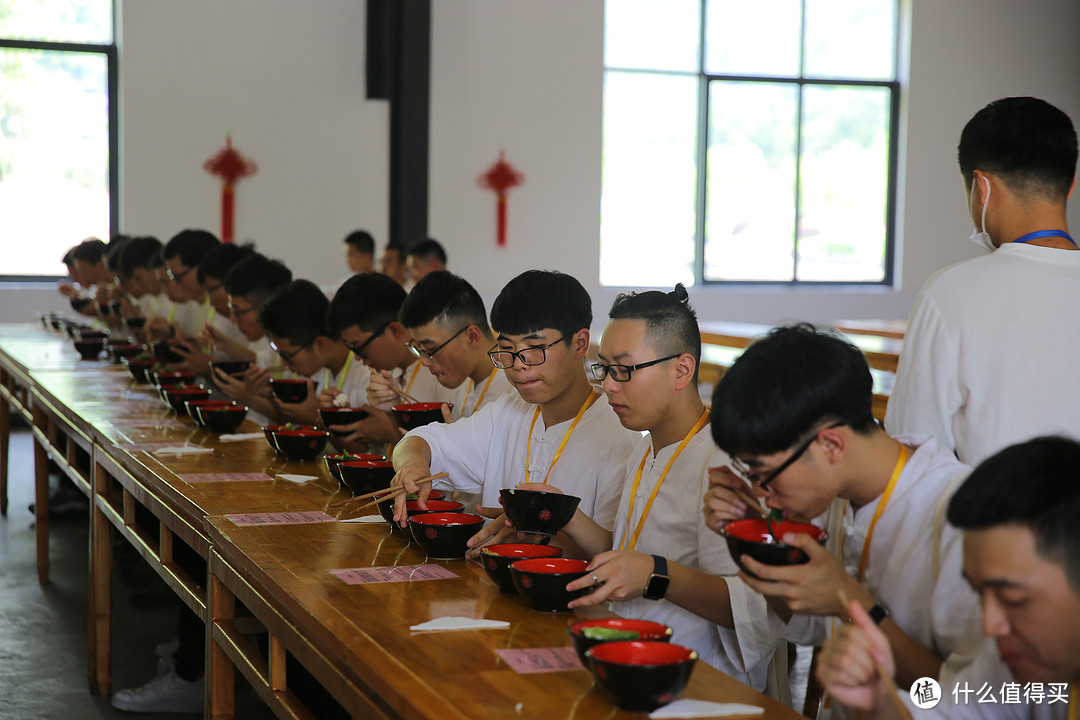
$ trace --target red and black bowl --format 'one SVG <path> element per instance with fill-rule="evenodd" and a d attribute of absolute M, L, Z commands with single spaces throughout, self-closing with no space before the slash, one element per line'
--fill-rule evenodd
<path fill-rule="evenodd" d="M 209 363 L 212 370 L 220 370 L 225 374 L 231 376 L 240 376 L 252 365 L 251 361 L 245 360 L 216 360 Z"/>
<path fill-rule="evenodd" d="M 619 641 L 596 645 L 587 651 L 588 665 L 601 688 L 611 697 L 617 707 L 625 711 L 648 713 L 674 700 L 682 691 L 690 679 L 698 655 L 695 651 L 682 646 L 657 641 Z"/>
<path fill-rule="evenodd" d="M 567 605 L 570 601 L 588 593 L 590 589 L 586 588 L 572 592 L 566 590 L 567 584 L 587 574 L 586 569 L 588 563 L 583 560 L 560 558 L 536 558 L 516 561 L 510 564 L 510 572 L 518 592 L 529 600 L 532 609 L 545 612 L 562 612 L 569 611 Z"/>
<path fill-rule="evenodd" d="M 329 408 L 319 408 L 319 414 L 324 424 L 328 427 L 332 425 L 337 426 L 348 425 L 365 419 L 369 416 L 369 412 L 361 408 L 347 407 L 342 408 L 336 407 Z M 349 435 L 350 431 L 338 431 L 330 430 L 332 435 L 341 437 Z"/>
<path fill-rule="evenodd" d="M 143 345 L 131 343 L 114 343 L 110 342 L 107 346 L 109 354 L 114 363 L 120 364 L 124 359 L 137 357 L 146 351 Z"/>
<path fill-rule="evenodd" d="M 324 455 L 323 459 L 328 471 L 341 485 L 342 489 L 349 489 L 344 485 L 339 468 L 339 463 L 347 461 L 382 461 L 387 459 L 385 456 L 376 454 L 365 454 L 337 453 Z"/>
<path fill-rule="evenodd" d="M 563 556 L 563 549 L 553 546 L 524 543 L 505 543 L 485 546 L 480 549 L 480 554 L 483 566 L 488 575 L 498 587 L 501 593 L 508 594 L 517 594 L 517 590 L 514 584 L 509 567 L 511 563 L 524 559 L 539 558 L 554 558 Z"/>
<path fill-rule="evenodd" d="M 406 512 L 408 518 L 421 514 L 437 512 L 463 512 L 467 509 L 463 503 L 445 500 L 445 494 L 440 491 L 432 490 L 425 504 L 428 508 L 421 511 L 416 496 L 411 494 L 406 496 Z M 378 503 L 378 509 L 383 518 L 392 525 L 394 529 L 403 532 L 407 532 L 393 521 L 394 508 L 396 497 Z"/>
<path fill-rule="evenodd" d="M 74 347 L 83 360 L 99 360 L 105 347 L 105 338 L 95 338 L 93 339 L 79 339 L 74 341 Z"/>
<path fill-rule="evenodd" d="M 330 434 L 323 430 L 278 430 L 272 434 L 278 450 L 290 461 L 312 461 L 316 459 L 326 446 Z"/>
<path fill-rule="evenodd" d="M 268 444 L 278 456 L 283 454 L 278 448 L 274 436 L 277 431 L 293 429 L 298 430 L 319 430 L 319 428 L 312 426 L 289 425 L 285 424 L 272 425 L 264 426 L 263 431 Z"/>
<path fill-rule="evenodd" d="M 580 502 L 580 498 L 570 495 L 537 491 L 505 488 L 500 491 L 503 507 L 508 517 L 518 531 L 553 535 L 563 528 L 571 519 Z"/>
<path fill-rule="evenodd" d="M 341 485 L 355 496 L 389 488 L 395 474 L 392 462 L 384 459 L 378 460 L 349 460 L 338 463 Z"/>
<path fill-rule="evenodd" d="M 130 331 L 136 331 L 143 328 L 146 323 L 146 317 L 132 317 L 123 319 L 123 325 Z"/>
<path fill-rule="evenodd" d="M 425 551 L 429 558 L 438 559 L 448 559 L 463 558 L 467 550 L 467 541 L 483 527 L 484 518 L 478 515 L 460 512 L 427 512 L 410 517 L 409 523 L 413 536 Z"/>
<path fill-rule="evenodd" d="M 156 361 L 152 359 L 124 358 L 122 364 L 135 382 L 139 384 L 150 383 L 150 373 L 156 365 Z"/>
<path fill-rule="evenodd" d="M 183 384 L 191 384 L 195 382 L 196 376 L 194 372 L 180 371 L 156 371 L 151 376 L 154 384 L 159 387 L 163 388 L 169 386 Z"/>
<path fill-rule="evenodd" d="M 177 413 L 187 415 L 187 410 L 185 403 L 191 400 L 200 400 L 209 399 L 211 391 L 200 385 L 195 386 L 173 387 L 163 387 L 161 391 L 162 397 L 169 408 Z"/>
<path fill-rule="evenodd" d="M 185 409 L 187 413 L 199 426 L 204 426 L 198 415 L 198 409 L 202 407 L 225 407 L 237 404 L 233 401 L 229 400 L 200 399 L 198 400 L 189 400 L 185 402 Z"/>
<path fill-rule="evenodd" d="M 449 405 L 452 411 L 453 403 L 427 402 L 422 402 L 392 406 L 393 414 L 402 428 L 409 430 L 434 422 L 443 422 L 443 417 L 441 407 L 445 404 Z"/>
<path fill-rule="evenodd" d="M 68 329 L 69 336 L 74 340 L 107 340 L 111 334 L 107 331 L 94 329 L 87 326 L 71 325 Z"/>
<path fill-rule="evenodd" d="M 195 407 L 195 413 L 199 424 L 211 432 L 222 434 L 235 432 L 243 422 L 248 412 L 248 407 L 234 403 L 222 406 L 210 405 Z"/>
<path fill-rule="evenodd" d="M 660 623 L 644 620 L 615 617 L 589 620 L 576 623 L 567 628 L 575 649 L 583 665 L 588 667 L 586 652 L 592 647 L 603 643 L 627 640 L 669 642 L 674 630 L 669 626 Z"/>
<path fill-rule="evenodd" d="M 762 518 L 749 518 L 730 522 L 720 531 L 727 543 L 731 556 L 742 570 L 753 576 L 742 562 L 742 556 L 746 555 L 753 558 L 762 564 L 780 566 L 803 564 L 809 561 L 807 554 L 800 548 L 782 542 L 781 538 L 790 533 L 807 534 L 822 545 L 827 539 L 829 535 L 822 529 L 814 525 L 786 520 L 771 522 L 771 533 L 768 522 Z"/>
<path fill-rule="evenodd" d="M 270 383 L 272 392 L 278 400 L 284 403 L 294 404 L 303 402 L 308 397 L 308 385 L 307 380 L 291 378 L 285 378 L 279 379 L 271 378 Z"/>

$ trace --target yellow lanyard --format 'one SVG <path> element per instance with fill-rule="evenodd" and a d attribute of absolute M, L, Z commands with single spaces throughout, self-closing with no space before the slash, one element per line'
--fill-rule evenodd
<path fill-rule="evenodd" d="M 901 443 L 899 456 L 888 483 L 879 501 L 872 518 L 862 550 L 858 571 L 857 579 L 862 582 L 868 560 L 871 543 L 876 524 L 881 517 L 908 459 L 909 452 L 907 447 Z"/>
<path fill-rule="evenodd" d="M 498 370 L 499 369 L 493 369 L 487 380 L 483 389 L 482 390 L 480 395 L 475 404 L 472 412 L 475 413 L 480 408 L 484 398 Z"/>
<path fill-rule="evenodd" d="M 542 483 L 547 484 L 550 473 L 559 459 L 568 441 L 582 417 L 599 396 L 594 390 L 590 390 L 590 394 L 581 407 L 560 443 Z M 526 482 L 528 481 L 531 462 L 531 440 L 534 427 L 540 414 L 540 406 L 536 407 L 530 428 L 527 443 L 526 470 Z"/>
<path fill-rule="evenodd" d="M 680 443 L 665 467 L 651 493 L 628 546 L 625 530 L 619 550 L 634 550 L 652 506 L 669 471 L 678 457 L 691 440 L 705 425 L 709 419 L 709 412 L 706 408 L 700 417 Z M 628 531 L 632 518 L 634 505 L 637 490 L 642 479 L 643 469 L 651 451 L 651 447 L 646 450 L 637 469 L 630 494 L 626 528 Z"/>
<path fill-rule="evenodd" d="M 168 315 L 168 320 L 171 324 L 174 322 L 178 307 L 177 303 L 173 302 Z"/>
<path fill-rule="evenodd" d="M 419 360 L 416 361 L 414 370 L 405 388 L 405 393 L 409 393 L 411 386 L 416 378 L 422 364 Z"/>
<path fill-rule="evenodd" d="M 210 299 L 208 294 L 202 305 L 200 313 L 202 321 L 201 325 L 210 323 L 213 318 L 215 310 L 210 304 Z"/>
<path fill-rule="evenodd" d="M 342 369 L 335 387 L 340 391 L 341 391 L 350 368 L 354 355 L 351 351 L 348 354 L 346 362 Z M 324 387 L 330 387 L 332 376 L 329 368 L 325 368 L 325 374 Z"/>

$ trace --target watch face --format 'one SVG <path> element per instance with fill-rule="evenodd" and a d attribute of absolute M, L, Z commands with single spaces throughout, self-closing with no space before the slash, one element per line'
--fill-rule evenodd
<path fill-rule="evenodd" d="M 670 581 L 670 577 L 653 575 L 648 584 L 644 596 L 649 599 L 662 599 L 666 594 Z"/>

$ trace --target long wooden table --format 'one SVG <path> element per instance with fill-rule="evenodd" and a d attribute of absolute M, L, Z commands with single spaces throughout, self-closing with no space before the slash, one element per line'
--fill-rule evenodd
<path fill-rule="evenodd" d="M 0 326 L 0 363 L 7 390 L 2 404 L 29 402 L 35 433 L 40 578 L 48 578 L 48 455 L 92 498 L 90 532 L 90 641 L 88 669 L 92 693 L 111 694 L 112 536 L 115 532 L 132 544 L 184 603 L 207 623 L 207 711 L 214 718 L 234 718 L 234 668 L 238 668 L 280 718 L 313 717 L 291 688 L 284 658 L 289 655 L 305 667 L 353 717 L 435 718 L 445 716 L 479 718 L 507 715 L 547 718 L 566 713 L 580 717 L 623 717 L 595 688 L 587 671 L 520 676 L 500 662 L 494 650 L 506 647 L 552 647 L 569 645 L 564 626 L 579 613 L 552 615 L 530 612 L 518 598 L 500 595 L 479 566 L 463 561 L 445 562 L 458 579 L 349 587 L 328 572 L 333 568 L 422 564 L 422 554 L 381 525 L 326 523 L 252 528 L 235 526 L 224 514 L 319 509 L 340 517 L 332 502 L 345 497 L 320 463 L 287 463 L 275 457 L 262 439 L 227 444 L 167 412 L 149 391 L 132 385 L 120 368 L 101 362 L 79 362 L 69 344 L 40 330 Z M 795 718 L 800 716 L 700 662 L 684 696 L 761 705 L 769 717 Z M 415 635 L 408 625 L 446 614 L 469 614 L 511 621 L 510 630 Z M 300 486 L 280 479 L 249 482 L 187 482 L 181 475 L 210 472 L 300 473 L 317 478 Z M 189 577 L 173 559 L 177 544 L 182 542 L 208 561 L 209 578 Z M 134 444 L 185 442 L 213 449 L 213 454 L 157 456 Z M 269 656 L 264 659 L 249 638 L 252 633 L 269 635 Z M 152 531 L 140 519 L 150 513 L 157 523 Z M 88 451 L 91 465 L 77 461 Z M 258 429 L 249 422 L 239 432 Z"/>

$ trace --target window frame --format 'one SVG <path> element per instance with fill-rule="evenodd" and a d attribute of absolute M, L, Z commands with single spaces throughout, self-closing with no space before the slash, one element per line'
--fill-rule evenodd
<path fill-rule="evenodd" d="M 14 49 L 95 54 L 104 55 L 106 59 L 107 91 L 109 132 L 108 143 L 109 223 L 110 237 L 117 232 L 119 216 L 119 149 L 118 54 L 116 40 L 118 21 L 118 4 L 114 1 L 111 8 L 113 28 L 112 43 L 104 44 L 13 39 L 0 36 L 0 49 Z M 66 278 L 63 274 L 48 275 L 10 274 L 0 274 L 0 283 L 51 284 Z M 79 241 L 73 238 L 72 246 Z M 109 238 L 101 238 L 107 242 Z"/>

